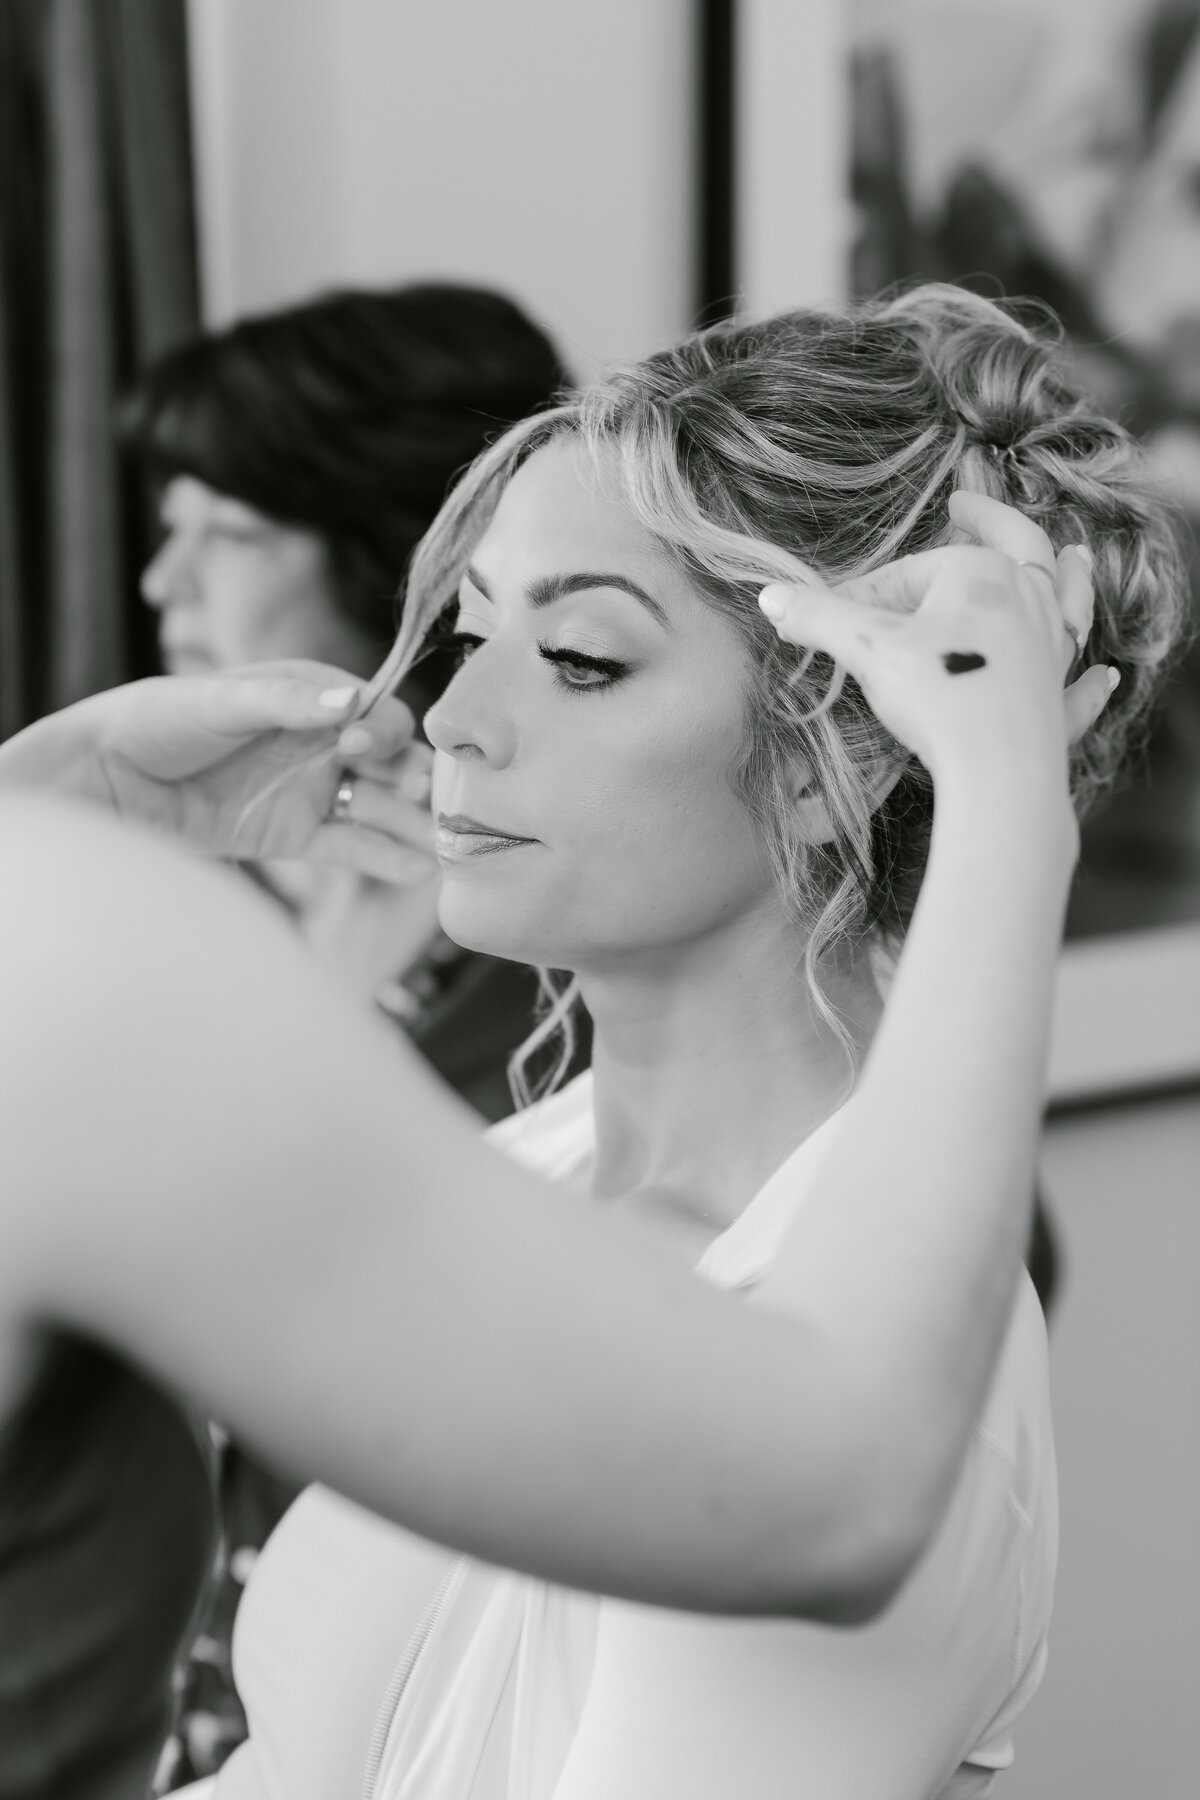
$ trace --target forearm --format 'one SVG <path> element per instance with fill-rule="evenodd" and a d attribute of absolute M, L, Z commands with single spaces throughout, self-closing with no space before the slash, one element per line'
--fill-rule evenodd
<path fill-rule="evenodd" d="M 939 783 L 928 870 L 880 1026 L 841 1130 L 820 1170 L 788 1247 L 762 1291 L 764 1301 L 798 1311 L 819 1332 L 850 1395 L 846 1411 L 863 1429 L 861 1492 L 887 1503 L 894 1522 L 919 1536 L 935 1522 L 987 1386 L 1007 1320 L 1028 1223 L 1057 951 L 1075 846 L 1074 822 L 1052 766 L 1038 781 L 1003 771 Z"/>

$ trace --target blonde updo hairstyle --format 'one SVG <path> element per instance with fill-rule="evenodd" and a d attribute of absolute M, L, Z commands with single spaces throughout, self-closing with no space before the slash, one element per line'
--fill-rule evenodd
<path fill-rule="evenodd" d="M 949 285 L 929 285 L 838 313 L 798 312 L 711 328 L 623 370 L 508 431 L 478 458 L 453 492 L 415 556 L 391 668 L 401 678 L 457 587 L 508 478 L 536 449 L 568 433 L 596 457 L 597 480 L 615 481 L 637 517 L 678 561 L 699 593 L 731 622 L 751 654 L 745 751 L 734 777 L 760 829 L 781 894 L 804 944 L 804 968 L 815 1002 L 844 1043 L 847 1037 L 823 991 L 821 973 L 839 949 L 871 933 L 887 950 L 897 948 L 912 914 L 929 846 L 933 790 L 922 765 L 876 721 L 857 686 L 828 661 L 781 643 L 756 604 L 766 581 L 802 579 L 810 568 L 834 584 L 910 553 L 954 541 L 947 500 L 958 487 L 1008 501 L 1042 526 L 1055 548 L 1086 543 L 1094 557 L 1095 620 L 1075 674 L 1094 661 L 1116 665 L 1122 680 L 1110 705 L 1071 755 L 1072 791 L 1081 814 L 1109 784 L 1142 735 L 1162 673 L 1183 635 L 1187 603 L 1181 560 L 1166 511 L 1148 487 L 1137 445 L 1073 386 L 1049 320 L 1033 328 L 1013 311 Z M 545 1085 L 551 1087 L 567 1064 L 573 983 L 565 989 L 545 978 L 551 1008 L 516 1060 L 514 1084 L 520 1100 L 530 1098 L 524 1061 L 567 1024 L 567 1039 Z M 806 762 L 834 829 L 827 844 L 806 841 L 792 799 L 797 758 Z M 900 774 L 882 805 L 873 801 L 882 771 Z"/>

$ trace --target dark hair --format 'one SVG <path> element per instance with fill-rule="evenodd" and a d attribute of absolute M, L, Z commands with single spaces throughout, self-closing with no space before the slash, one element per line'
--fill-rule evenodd
<path fill-rule="evenodd" d="M 439 509 L 454 478 L 496 435 L 553 398 L 569 380 L 549 339 L 515 304 L 493 291 L 455 284 L 419 284 L 386 291 L 344 291 L 243 322 L 177 347 L 153 366 L 125 406 L 122 436 L 161 481 L 187 473 L 276 519 L 317 532 L 328 543 L 337 603 L 384 650 L 394 634 L 399 590 L 413 550 Z"/>

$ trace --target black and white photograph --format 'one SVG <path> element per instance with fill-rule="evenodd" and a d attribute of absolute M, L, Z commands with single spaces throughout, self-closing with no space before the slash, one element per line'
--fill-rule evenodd
<path fill-rule="evenodd" d="M 1200 0 L 0 0 L 0 1800 L 1195 1800 L 1200 1659 Z"/>

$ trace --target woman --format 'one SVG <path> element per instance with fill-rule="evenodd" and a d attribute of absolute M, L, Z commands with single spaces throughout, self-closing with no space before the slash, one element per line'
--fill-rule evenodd
<path fill-rule="evenodd" d="M 16 1212 L 9 1309 L 112 1336 L 291 1463 L 483 1561 L 461 1563 L 316 1488 L 286 1518 L 251 1582 L 237 1643 L 253 1735 L 217 1781 L 224 1797 L 343 1792 L 471 1796 L 983 1794 L 1011 1754 L 1011 1724 L 1041 1677 L 1054 1555 L 1054 1492 L 1040 1317 L 1026 1288 L 1010 1303 L 1038 1119 L 1050 980 L 1076 840 L 1067 775 L 1083 797 L 1108 775 L 1145 709 L 1177 617 L 1174 556 L 1121 437 L 1058 384 L 1046 348 L 984 301 L 927 289 L 846 320 L 801 315 L 698 337 L 505 437 L 457 490 L 417 558 L 394 676 L 449 601 L 468 656 L 430 716 L 445 926 L 460 941 L 574 971 L 596 1025 L 595 1073 L 503 1129 L 513 1155 L 603 1203 L 547 1208 L 520 1174 L 473 1147 L 447 1103 L 383 1059 L 210 882 L 172 868 L 180 959 L 131 929 L 96 826 L 79 854 L 41 824 L 9 827 L 53 865 L 9 900 L 4 945 L 79 855 L 97 870 L 108 946 L 137 1042 L 156 1043 L 188 1007 L 187 1076 L 214 1092 L 221 1142 L 162 1084 L 159 1140 L 182 1193 L 169 1221 L 138 1205 L 142 1160 L 112 1150 L 122 1088 L 107 1065 L 70 1142 L 26 1172 L 40 1202 Z M 200 832 L 214 849 L 291 846 L 409 860 L 420 826 L 383 780 L 404 722 L 385 706 L 359 726 L 350 794 L 315 689 L 277 675 L 194 693 L 110 695 L 27 735 L 8 768 L 99 785 L 121 809 Z M 697 1266 L 802 1326 L 755 1363 L 671 1271 Z M 203 1195 L 219 1234 L 240 1227 L 246 1274 L 215 1347 L 196 1316 L 209 1272 L 190 1223 Z M 218 951 L 245 940 L 244 1034 L 232 1069 L 211 1057 L 203 1014 Z M 73 1158 L 99 1136 L 104 1117 L 106 1211 L 100 1226 L 65 1200 Z M 303 1111 L 242 1091 L 284 1043 L 303 1076 Z M 288 1193 L 237 1218 L 251 1165 Z M 53 1103 L 34 1079 L 22 1095 L 20 1147 Z M 403 1235 L 379 1198 L 404 1168 L 411 1197 Z M 801 1620 L 703 1621 L 644 1603 Z M 185 1284 L 149 1280 L 175 1257 L 189 1266 Z M 112 1232 L 134 1235 L 132 1259 L 104 1254 Z M 494 1562 L 527 1568 L 556 1587 L 497 1574 Z M 1111 659 L 1124 681 L 1101 726 Z M 882 961 L 904 941 L 884 1007 Z M 847 1636 L 821 1626 L 874 1618 Z"/>
<path fill-rule="evenodd" d="M 159 488 L 163 540 L 141 577 L 142 596 L 158 616 L 161 657 L 168 673 L 187 674 L 285 658 L 322 660 L 365 680 L 379 665 L 395 637 L 397 587 L 456 475 L 506 426 L 546 404 L 567 384 L 567 375 L 548 337 L 513 303 L 489 289 L 429 282 L 385 291 L 342 291 L 243 321 L 180 346 L 155 363 L 126 408 L 124 437 Z M 410 885 L 403 901 L 393 885 L 353 869 L 279 861 L 246 866 L 290 914 L 305 941 L 359 993 L 402 1022 L 445 1078 L 490 1120 L 512 1110 L 504 1063 L 523 1036 L 533 984 L 514 964 L 465 953 L 438 932 L 433 882 Z M 402 696 L 419 721 L 450 675 L 449 659 L 435 650 L 406 674 Z"/>

